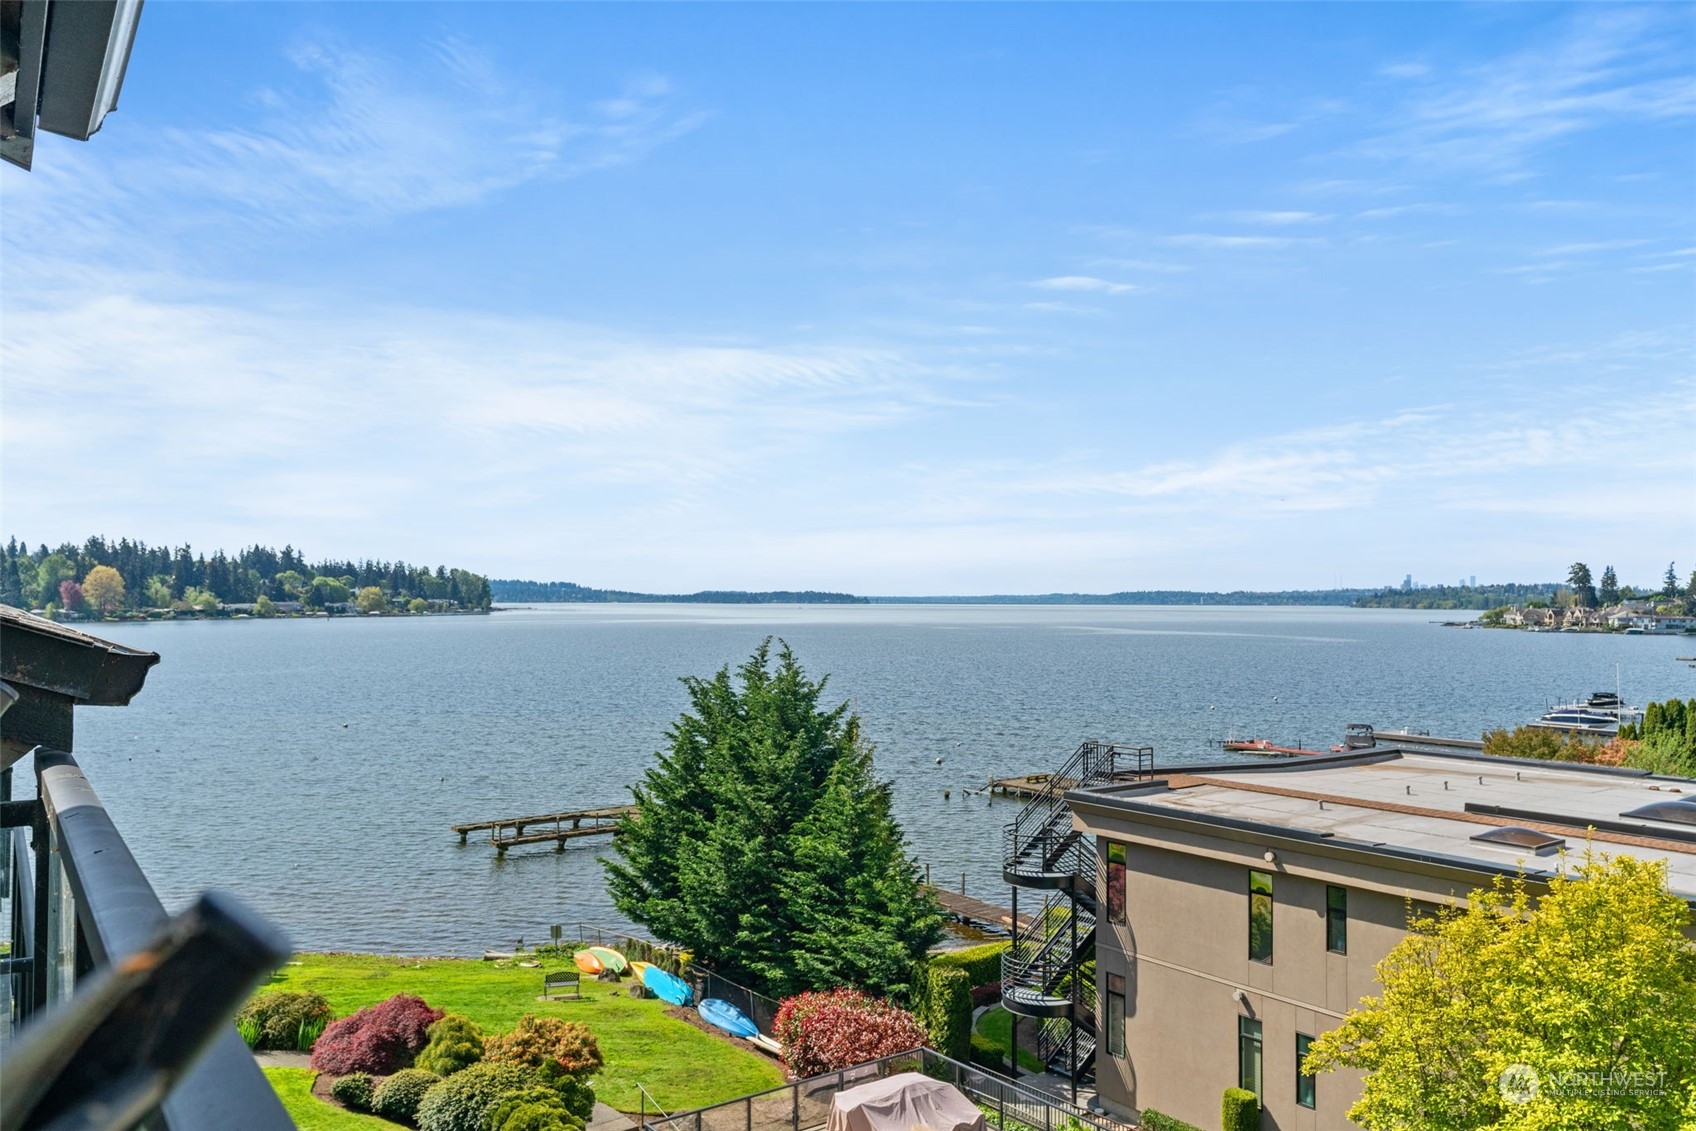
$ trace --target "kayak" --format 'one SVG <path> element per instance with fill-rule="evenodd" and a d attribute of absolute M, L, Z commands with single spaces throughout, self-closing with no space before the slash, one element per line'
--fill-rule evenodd
<path fill-rule="evenodd" d="M 657 966 L 644 963 L 643 968 L 639 975 L 644 985 L 657 997 L 673 1005 L 686 1006 L 691 1002 L 692 992 L 687 983 Z"/>
<path fill-rule="evenodd" d="M 592 946 L 587 948 L 588 952 L 599 959 L 604 969 L 608 969 L 621 974 L 628 970 L 628 962 L 622 954 L 612 949 L 600 946 Z"/>
<path fill-rule="evenodd" d="M 649 963 L 636 960 L 629 960 L 630 972 L 639 980 L 643 980 L 644 975 L 644 971 L 650 967 Z"/>
<path fill-rule="evenodd" d="M 605 968 L 601 960 L 589 950 L 580 950 L 573 955 L 573 962 L 580 971 L 594 975 L 600 974 Z"/>
<path fill-rule="evenodd" d="M 759 1031 L 752 1021 L 741 1011 L 729 1003 L 721 999 L 706 999 L 699 1004 L 698 1011 L 703 1019 L 734 1036 L 748 1039 L 758 1035 Z"/>

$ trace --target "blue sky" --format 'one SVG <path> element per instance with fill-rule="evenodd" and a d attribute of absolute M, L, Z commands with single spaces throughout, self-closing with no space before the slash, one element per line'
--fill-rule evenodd
<path fill-rule="evenodd" d="M 649 589 L 808 587 L 879 593 L 1289 587 L 1554 577 L 1577 558 L 1641 584 L 1696 562 L 1696 9 L 1687 6 L 1153 5 L 219 5 L 153 2 L 145 10 L 119 110 L 90 144 L 44 138 L 33 173 L 3 170 L 4 530 L 37 543 L 102 533 L 207 547 L 293 542 L 311 554 L 448 561 L 492 574 Z"/>

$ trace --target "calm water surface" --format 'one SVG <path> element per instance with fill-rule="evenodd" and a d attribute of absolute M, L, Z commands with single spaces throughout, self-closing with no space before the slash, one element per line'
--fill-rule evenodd
<path fill-rule="evenodd" d="M 604 894 L 597 858 L 611 842 L 587 837 L 558 854 L 545 845 L 497 860 L 488 845 L 458 846 L 451 823 L 622 802 L 686 701 L 677 677 L 740 662 L 768 633 L 789 640 L 811 674 L 830 673 L 829 695 L 860 711 L 917 858 L 950 884 L 999 901 L 999 829 L 1019 803 L 961 796 L 989 778 L 1054 768 L 1084 736 L 1151 743 L 1162 766 L 1225 758 L 1211 743 L 1233 734 L 1328 746 L 1351 720 L 1465 736 L 1535 718 L 1552 702 L 1615 685 L 1616 663 L 1631 702 L 1696 695 L 1696 672 L 1674 658 L 1696 652 L 1692 640 L 1442 629 L 1428 612 L 1334 609 L 885 606 L 565 606 L 528 607 L 480 617 L 164 623 L 102 626 L 102 634 L 164 656 L 131 707 L 78 711 L 77 755 L 168 906 L 181 906 L 207 885 L 232 889 L 283 924 L 301 948 L 462 954 L 544 937 L 548 923 L 621 923 Z"/>

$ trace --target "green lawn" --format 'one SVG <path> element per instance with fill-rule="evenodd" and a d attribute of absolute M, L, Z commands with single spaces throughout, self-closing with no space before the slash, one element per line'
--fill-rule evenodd
<path fill-rule="evenodd" d="M 1011 1035 L 1012 1015 L 1000 1006 L 995 1006 L 981 1015 L 976 1023 L 975 1031 L 990 1041 L 999 1052 L 1004 1062 Z M 1030 1052 L 1021 1047 L 1017 1056 L 1020 1069 L 1038 1073 L 1045 1071 L 1045 1066 Z M 1037 1022 L 1026 1019 L 1023 1027 L 1027 1028 Z"/>
<path fill-rule="evenodd" d="M 395 1131 L 396 1124 L 371 1116 L 350 1112 L 318 1099 L 310 1093 L 316 1073 L 310 1069 L 298 1068 L 266 1067 L 264 1071 L 292 1119 L 301 1131 Z"/>
<path fill-rule="evenodd" d="M 779 1064 L 665 1015 L 666 1004 L 651 998 L 638 1000 L 628 996 L 629 979 L 616 985 L 583 978 L 584 1001 L 538 1002 L 544 970 L 568 966 L 560 959 L 545 960 L 543 968 L 520 968 L 511 963 L 460 959 L 410 959 L 371 955 L 304 954 L 282 967 L 262 990 L 286 989 L 321 993 L 339 1018 L 402 991 L 420 996 L 435 1008 L 467 1015 L 488 1033 L 510 1030 L 524 1013 L 547 1015 L 584 1022 L 596 1036 L 606 1065 L 593 1082 L 598 1098 L 619 1110 L 638 1111 L 638 1082 L 667 1112 L 707 1105 L 776 1086 L 784 1082 Z M 301 1096 L 317 1110 L 330 1107 L 307 1094 L 302 1084 Z M 343 1123 L 310 1124 L 338 1130 Z M 309 1125 L 291 1105 L 296 1121 Z M 369 1121 L 344 1126 L 368 1126 Z"/>

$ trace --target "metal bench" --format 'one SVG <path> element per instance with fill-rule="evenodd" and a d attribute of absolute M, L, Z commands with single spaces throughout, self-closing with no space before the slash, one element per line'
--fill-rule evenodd
<path fill-rule="evenodd" d="M 556 998 L 581 1000 L 580 983 L 580 974 L 574 970 L 557 970 L 545 974 L 542 998 L 546 1000 Z"/>

